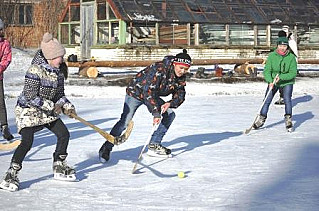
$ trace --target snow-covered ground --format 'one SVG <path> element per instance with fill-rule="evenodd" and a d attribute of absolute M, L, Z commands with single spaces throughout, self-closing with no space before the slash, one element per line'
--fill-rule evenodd
<path fill-rule="evenodd" d="M 187 84 L 187 97 L 185 103 L 176 110 L 176 118 L 162 143 L 172 149 L 174 157 L 166 160 L 145 157 L 138 167 L 138 174 L 131 174 L 132 167 L 151 129 L 152 118 L 145 106 L 139 109 L 134 118 L 135 125 L 131 136 L 127 142 L 114 148 L 111 159 L 107 164 L 100 164 L 96 153 L 105 139 L 90 128 L 75 120 L 62 117 L 71 133 L 71 138 L 68 150 L 68 163 L 75 167 L 79 181 L 69 183 L 54 180 L 52 176 L 52 154 L 55 148 L 56 138 L 47 130 L 37 132 L 33 146 L 26 158 L 19 176 L 21 189 L 17 192 L 0 191 L 0 210 L 162 210 L 319 210 L 319 143 L 318 139 L 319 113 L 319 78 L 298 78 L 294 87 L 293 107 L 295 131 L 291 134 L 285 131 L 283 118 L 284 108 L 271 106 L 265 127 L 246 136 L 241 132 L 250 126 L 262 101 L 266 85 L 262 82 L 257 82 L 230 84 L 215 83 L 205 84 L 191 82 Z M 108 132 L 117 121 L 121 113 L 126 87 L 66 86 L 66 93 L 77 108 L 78 115 Z M 11 131 L 17 136 L 13 110 L 17 96 L 22 90 L 24 73 L 32 58 L 24 52 L 14 49 L 14 60 L 5 75 L 8 117 Z M 0 152 L 0 174 L 4 174 L 9 165 L 13 152 Z M 178 178 L 177 173 L 181 171 L 185 172 L 186 178 Z"/>

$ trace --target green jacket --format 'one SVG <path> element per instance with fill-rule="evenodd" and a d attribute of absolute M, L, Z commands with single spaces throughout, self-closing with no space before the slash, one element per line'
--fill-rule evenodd
<path fill-rule="evenodd" d="M 296 58 L 294 54 L 290 52 L 283 56 L 279 54 L 275 51 L 274 51 L 269 54 L 269 55 L 266 62 L 265 67 L 263 72 L 265 81 L 268 83 L 272 83 L 274 78 L 278 74 L 279 74 L 280 81 L 275 85 L 281 87 L 288 85 L 289 84 L 294 84 L 297 73 L 297 63 Z"/>

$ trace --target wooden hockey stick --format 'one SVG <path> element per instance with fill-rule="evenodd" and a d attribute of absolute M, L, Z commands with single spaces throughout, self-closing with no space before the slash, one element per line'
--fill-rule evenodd
<path fill-rule="evenodd" d="M 160 124 L 160 122 L 157 124 L 153 125 L 153 126 L 148 138 L 147 139 L 140 152 L 137 159 L 134 164 L 132 171 L 132 174 L 134 174 L 136 170 L 138 164 L 142 157 L 144 151 L 146 147 L 147 147 L 151 140 L 152 136 L 154 132 L 155 131 L 157 130 Z"/>
<path fill-rule="evenodd" d="M 277 74 L 274 79 L 273 82 L 273 87 L 271 88 L 269 88 L 269 89 L 262 103 L 262 104 L 259 109 L 257 115 L 254 120 L 252 124 L 249 128 L 244 131 L 244 135 L 245 134 L 251 133 L 249 132 L 253 129 L 255 122 L 258 118 L 260 114 L 259 113 L 264 105 L 266 101 L 266 100 L 268 97 L 276 83 L 276 78 L 280 75 L 278 74 Z"/>
<path fill-rule="evenodd" d="M 124 134 L 120 136 L 119 140 L 118 140 L 113 136 L 96 126 L 85 120 L 77 115 L 72 113 L 71 116 L 72 117 L 76 119 L 82 123 L 92 128 L 93 129 L 105 138 L 105 139 L 113 144 L 117 145 L 125 142 L 128 138 L 133 128 L 134 122 L 132 121 L 130 121 L 128 126 Z"/>
<path fill-rule="evenodd" d="M 0 150 L 3 151 L 9 151 L 17 147 L 21 142 L 21 140 L 17 139 L 19 140 L 16 140 L 8 142 L 1 142 L 0 145 Z"/>

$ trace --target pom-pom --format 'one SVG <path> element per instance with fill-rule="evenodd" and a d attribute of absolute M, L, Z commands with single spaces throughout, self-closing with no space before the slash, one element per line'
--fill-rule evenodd
<path fill-rule="evenodd" d="M 47 43 L 53 39 L 53 38 L 52 34 L 51 34 L 47 32 L 47 34 L 46 32 L 43 36 L 43 42 Z"/>
<path fill-rule="evenodd" d="M 185 49 L 183 49 L 183 53 L 186 54 L 187 52 L 187 50 Z"/>

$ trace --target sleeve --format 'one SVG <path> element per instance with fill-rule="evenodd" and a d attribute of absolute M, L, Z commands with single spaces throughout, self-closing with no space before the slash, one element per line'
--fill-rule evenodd
<path fill-rule="evenodd" d="M 163 75 L 159 72 L 157 70 L 156 66 L 154 66 L 152 71 L 150 71 L 149 75 L 146 80 L 146 82 L 143 88 L 144 102 L 148 109 L 151 114 L 155 117 L 160 117 L 160 102 L 158 90 L 159 90 L 161 81 L 163 77 Z"/>
<path fill-rule="evenodd" d="M 12 58 L 12 52 L 10 43 L 6 41 L 5 44 L 3 55 L 0 62 L 0 74 L 2 74 L 4 72 L 11 62 Z"/>
<path fill-rule="evenodd" d="M 57 92 L 53 100 L 54 103 L 59 105 L 64 109 L 66 110 L 75 109 L 74 105 L 69 101 L 65 95 L 64 88 L 64 77 L 62 72 L 60 72 L 58 78 L 58 85 Z"/>
<path fill-rule="evenodd" d="M 32 66 L 27 72 L 25 76 L 25 83 L 23 92 L 28 106 L 30 106 L 38 108 L 45 111 L 52 111 L 54 108 L 54 102 L 50 100 L 41 98 L 39 95 L 40 85 L 40 77 L 34 69 Z"/>
<path fill-rule="evenodd" d="M 293 80 L 297 75 L 297 62 L 295 57 L 293 56 L 291 56 L 289 61 L 285 62 L 285 69 L 288 70 L 283 73 L 279 75 L 280 80 L 287 81 Z"/>
<path fill-rule="evenodd" d="M 186 90 L 185 92 L 185 87 L 186 83 L 184 82 L 180 82 L 182 83 L 179 83 L 176 90 L 172 95 L 172 100 L 170 102 L 170 107 L 172 108 L 176 108 L 180 106 L 185 100 Z"/>
<path fill-rule="evenodd" d="M 264 69 L 263 73 L 264 77 L 264 79 L 267 83 L 271 83 L 273 82 L 272 73 L 272 57 L 271 55 L 273 54 L 270 54 L 267 59 Z"/>

